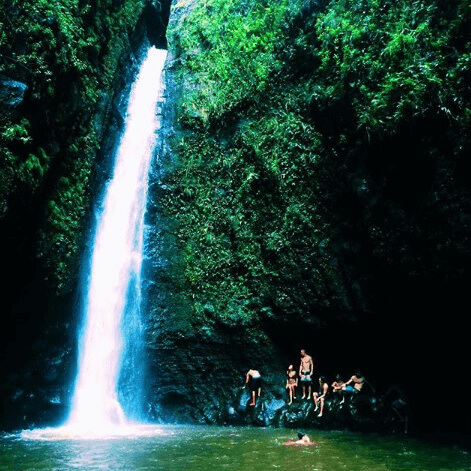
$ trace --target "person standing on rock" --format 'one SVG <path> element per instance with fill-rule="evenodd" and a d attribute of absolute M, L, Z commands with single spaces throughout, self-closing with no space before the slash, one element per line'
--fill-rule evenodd
<path fill-rule="evenodd" d="M 313 373 L 314 366 L 312 356 L 308 355 L 305 349 L 301 349 L 300 354 L 301 356 L 299 372 L 302 388 L 303 394 L 302 399 L 309 399 L 311 396 L 311 383 L 312 385 L 311 377 Z"/>
<path fill-rule="evenodd" d="M 296 395 L 296 388 L 298 385 L 298 379 L 297 374 L 293 366 L 294 365 L 289 365 L 287 373 L 286 389 L 288 390 L 289 396 L 289 405 L 291 405 L 294 398 L 295 399 L 296 398 L 295 393 Z"/>
<path fill-rule="evenodd" d="M 254 369 L 250 369 L 247 373 L 245 382 L 249 387 L 251 391 L 252 402 L 248 405 L 255 406 L 256 402 L 256 396 L 260 397 L 261 391 L 261 385 L 262 381 L 261 376 L 258 370 Z"/>

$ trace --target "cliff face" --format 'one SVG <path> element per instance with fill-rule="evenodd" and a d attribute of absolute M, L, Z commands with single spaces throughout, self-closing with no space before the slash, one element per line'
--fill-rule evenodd
<path fill-rule="evenodd" d="M 210 1 L 201 3 L 181 1 L 174 5 L 169 36 L 170 57 L 167 78 L 169 94 L 166 111 L 171 123 L 164 153 L 165 171 L 159 173 L 149 220 L 160 224 L 157 238 L 171 250 L 149 269 L 153 283 L 149 287 L 150 403 L 157 404 L 156 417 L 204 421 L 224 420 L 222 411 L 234 403 L 247 368 L 258 365 L 267 379 L 266 400 L 284 399 L 284 373 L 289 363 L 298 364 L 299 348 L 307 348 L 316 360 L 316 373 L 332 378 L 338 371 L 345 377 L 359 367 L 381 393 L 398 381 L 409 394 L 416 420 L 426 429 L 470 429 L 461 405 L 451 405 L 443 419 L 431 414 L 436 399 L 419 388 L 418 379 L 460 376 L 464 351 L 463 319 L 469 304 L 466 287 L 470 280 L 470 183 L 467 174 L 470 147 L 469 122 L 469 9 L 463 1 L 452 5 L 439 1 L 419 5 L 393 1 L 268 2 Z"/>
<path fill-rule="evenodd" d="M 151 44 L 164 48 L 169 2 L 147 1 L 108 0 L 99 3 L 79 0 L 45 2 L 2 0 L 0 11 L 2 38 L 0 42 L 0 98 L 1 106 L 0 141 L 1 163 L 0 190 L 0 224 L 2 261 L 5 275 L 2 284 L 3 312 L 0 323 L 0 377 L 2 404 L 2 427 L 23 427 L 49 424 L 63 418 L 75 373 L 77 324 L 80 310 L 76 299 L 83 272 L 81 265 L 88 251 L 89 230 L 93 220 L 93 204 L 99 197 L 99 190 L 110 173 L 110 158 L 123 124 L 128 89 L 134 77 L 141 52 Z"/>

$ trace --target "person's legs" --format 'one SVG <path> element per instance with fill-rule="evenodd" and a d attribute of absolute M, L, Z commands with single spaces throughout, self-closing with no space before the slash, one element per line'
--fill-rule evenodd
<path fill-rule="evenodd" d="M 320 414 L 319 412 L 318 417 L 322 417 L 324 408 L 324 404 L 325 402 L 324 398 L 320 398 Z"/>
<path fill-rule="evenodd" d="M 293 400 L 293 387 L 292 385 L 288 385 L 289 399 L 289 404 L 291 404 Z"/>
<path fill-rule="evenodd" d="M 315 411 L 317 410 L 318 406 L 318 393 L 317 391 L 312 394 L 313 399 L 313 403 L 314 401 L 316 408 L 315 406 Z"/>
<path fill-rule="evenodd" d="M 252 398 L 252 403 L 251 401 L 250 405 L 255 405 L 256 397 L 256 391 L 254 390 L 252 390 L 251 394 Z"/>
<path fill-rule="evenodd" d="M 302 383 L 302 393 L 303 391 L 302 399 L 305 399 L 306 395 L 306 388 L 304 380 Z"/>
<path fill-rule="evenodd" d="M 349 385 L 345 387 L 344 388 L 342 391 L 342 401 L 339 403 L 342 404 L 345 402 L 345 398 L 348 396 L 352 396 L 353 393 L 354 395 L 354 388 L 351 386 Z"/>

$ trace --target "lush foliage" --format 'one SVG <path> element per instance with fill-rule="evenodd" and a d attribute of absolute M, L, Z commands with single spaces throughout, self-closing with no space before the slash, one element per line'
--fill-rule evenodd
<path fill-rule="evenodd" d="M 413 176 L 422 171 L 426 182 L 429 163 L 423 163 L 424 155 L 463 156 L 470 144 L 470 95 L 469 91 L 471 43 L 468 32 L 471 12 L 469 2 L 383 0 L 277 1 L 242 0 L 210 0 L 195 3 L 193 10 L 174 25 L 169 38 L 178 55 L 178 77 L 183 85 L 178 110 L 180 130 L 173 145 L 180 165 L 171 177 L 167 212 L 180 221 L 179 242 L 184 259 L 187 286 L 198 320 L 249 324 L 253 319 L 288 314 L 291 320 L 299 316 L 322 322 L 326 312 L 342 312 L 362 308 L 362 279 L 352 279 L 345 262 L 352 253 L 360 264 L 366 239 L 373 249 L 395 264 L 393 252 L 411 254 L 402 237 L 413 225 L 407 213 L 416 199 L 422 204 L 430 187 L 417 182 L 418 191 L 407 178 L 408 164 Z M 451 147 L 444 149 L 432 137 L 444 126 L 454 137 Z M 383 227 L 378 221 L 378 213 L 388 220 L 388 211 L 394 211 L 405 227 L 396 230 L 392 219 Z M 402 173 L 391 185 L 381 172 L 388 166 L 399 166 Z M 392 156 L 389 148 L 396 139 L 403 155 Z M 187 5 L 183 0 L 174 7 L 174 16 Z M 415 143 L 407 150 L 408 126 Z M 365 220 L 353 220 L 362 206 Z M 435 247 L 444 234 L 436 235 L 430 246 Z M 377 209 L 387 200 L 394 200 L 388 208 Z M 358 231 L 364 240 L 357 244 Z"/>
<path fill-rule="evenodd" d="M 95 160 L 100 140 L 98 119 L 93 118 L 112 92 L 119 59 L 129 50 L 129 34 L 135 26 L 144 6 L 144 1 L 124 1 L 108 0 L 101 2 L 99 7 L 93 2 L 78 0 L 2 0 L 0 10 L 0 75 L 24 82 L 29 88 L 20 112 L 7 116 L 0 125 L 0 150 L 1 156 L 0 201 L 4 218 L 11 212 L 32 220 L 40 215 L 39 230 L 32 238 L 39 239 L 35 255 L 46 264 L 52 287 L 62 293 L 75 271 L 83 234 L 86 213 L 90 206 L 90 188 Z M 32 222 L 32 230 L 37 230 Z"/>

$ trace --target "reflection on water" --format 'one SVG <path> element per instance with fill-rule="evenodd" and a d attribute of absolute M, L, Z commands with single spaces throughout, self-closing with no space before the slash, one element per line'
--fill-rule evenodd
<path fill-rule="evenodd" d="M 296 430 L 221 427 L 161 426 L 161 435 L 93 440 L 67 439 L 45 440 L 35 440 L 23 438 L 19 435 L 5 435 L 0 438 L 0 470 L 16 471 L 55 470 L 123 470 L 130 471 L 153 470 L 171 471 L 266 470 L 353 471 L 462 471 L 471 470 L 469 453 L 456 447 L 430 445 L 413 439 L 400 439 L 375 435 L 366 435 L 343 432 L 308 431 L 311 438 L 319 442 L 314 446 L 298 448 L 282 446 L 282 442 L 296 438 Z"/>

